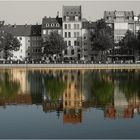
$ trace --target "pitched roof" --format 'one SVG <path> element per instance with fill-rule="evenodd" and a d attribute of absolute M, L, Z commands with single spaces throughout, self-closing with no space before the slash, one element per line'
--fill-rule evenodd
<path fill-rule="evenodd" d="M 63 6 L 63 16 L 68 16 L 66 15 L 72 16 L 76 16 L 74 15 L 81 16 L 81 6 Z"/>
<path fill-rule="evenodd" d="M 74 21 L 76 16 L 79 17 L 80 20 L 82 17 L 82 13 L 81 6 L 63 6 L 63 13 L 62 11 L 63 15 L 62 13 L 63 17 L 63 20 L 66 20 L 66 17 L 69 17 L 69 20 L 73 21 L 73 19 Z"/>
<path fill-rule="evenodd" d="M 133 17 L 134 16 L 134 12 L 132 11 L 118 11 L 114 10 L 116 11 L 104 11 L 104 18 L 108 17 L 112 17 L 113 18 L 119 16 L 126 17 L 130 16 L 128 17 Z"/>
<path fill-rule="evenodd" d="M 0 30 L 3 31 L 10 33 L 15 36 L 32 36 L 30 35 L 34 36 L 38 36 L 41 35 L 41 25 L 5 25 L 1 27 L 0 26 Z"/>
<path fill-rule="evenodd" d="M 42 20 L 42 28 L 53 29 L 61 29 L 62 27 L 62 18 L 56 17 L 57 18 L 53 18 L 49 17 L 50 18 L 44 17 Z M 46 25 L 47 23 L 47 27 Z M 53 23 L 53 27 L 52 25 Z"/>

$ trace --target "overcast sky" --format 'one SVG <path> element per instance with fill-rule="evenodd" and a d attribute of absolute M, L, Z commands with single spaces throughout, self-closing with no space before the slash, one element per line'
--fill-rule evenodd
<path fill-rule="evenodd" d="M 8 24 L 26 24 L 24 23 L 31 24 L 36 24 L 36 22 L 41 23 L 42 17 L 46 16 L 49 17 L 55 17 L 57 13 L 57 11 L 59 11 L 61 17 L 62 13 L 62 6 L 65 5 L 81 5 L 82 7 L 82 12 L 83 18 L 85 18 L 89 20 L 93 20 L 94 21 L 103 17 L 103 14 L 105 10 L 133 10 L 136 14 L 140 14 L 140 1 L 67 1 L 62 1 L 58 0 L 60 1 L 0 1 L 0 20 L 6 20 L 4 21 Z"/>

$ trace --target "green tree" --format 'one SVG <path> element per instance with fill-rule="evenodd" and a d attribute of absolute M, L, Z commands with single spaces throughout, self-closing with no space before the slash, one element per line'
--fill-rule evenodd
<path fill-rule="evenodd" d="M 58 56 L 58 55 L 62 55 L 62 52 L 65 48 L 66 50 L 66 44 L 62 36 L 60 35 L 56 32 L 51 32 L 50 34 L 45 37 L 45 39 L 42 44 L 43 51 L 43 55 L 44 54 L 47 56 L 51 55 L 51 56 L 55 54 Z"/>
<path fill-rule="evenodd" d="M 136 51 L 138 47 L 138 40 L 134 33 L 129 30 L 128 30 L 125 35 L 125 36 L 121 41 L 121 46 L 125 48 L 126 49 L 131 50 L 133 53 L 135 49 Z"/>
<path fill-rule="evenodd" d="M 11 56 L 12 56 L 12 51 L 14 50 L 15 51 L 19 50 L 20 45 L 21 45 L 18 39 L 13 36 L 12 34 L 5 32 L 1 32 L 0 35 L 0 51 L 3 51 L 4 53 L 4 58 L 6 59 Z"/>

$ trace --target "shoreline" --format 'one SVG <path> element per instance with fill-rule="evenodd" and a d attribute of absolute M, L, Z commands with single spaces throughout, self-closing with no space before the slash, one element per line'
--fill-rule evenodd
<path fill-rule="evenodd" d="M 0 69 L 9 68 L 7 69 L 12 68 L 27 68 L 42 69 L 140 69 L 140 64 L 0 64 Z"/>

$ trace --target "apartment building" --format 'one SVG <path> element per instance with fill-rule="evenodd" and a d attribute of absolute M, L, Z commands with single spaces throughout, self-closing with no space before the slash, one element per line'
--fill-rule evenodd
<path fill-rule="evenodd" d="M 26 58 L 30 58 L 34 59 L 39 58 L 41 54 L 40 55 L 41 51 L 41 26 L 39 25 L 26 25 L 28 24 L 22 25 L 18 25 L 14 24 L 16 25 L 4 25 L 0 27 L 0 31 L 12 34 L 15 37 L 19 40 L 21 45 L 20 46 L 19 50 L 15 51 L 13 50 L 12 52 L 13 56 L 9 59 L 16 60 L 20 60 L 22 61 L 26 59 Z"/>
<path fill-rule="evenodd" d="M 42 37 L 44 41 L 46 39 L 44 38 L 52 32 L 56 32 L 61 35 L 62 35 L 62 18 L 59 17 L 59 13 L 56 18 L 47 17 L 45 16 L 42 20 L 42 25 L 41 29 L 42 27 L 41 31 L 42 29 L 41 33 L 42 31 Z"/>
<path fill-rule="evenodd" d="M 128 29 L 129 30 L 133 32 L 135 32 L 134 17 L 134 12 L 132 11 L 118 11 L 114 10 L 116 11 L 105 11 L 104 14 L 104 18 L 106 22 L 109 26 L 113 28 L 114 32 L 114 41 L 115 43 L 119 43 L 120 39 L 121 41 L 125 35 Z"/>
<path fill-rule="evenodd" d="M 81 49 L 82 55 L 82 59 L 84 60 L 91 61 L 89 60 L 94 60 L 95 55 L 95 51 L 93 51 L 92 46 L 91 35 L 95 33 L 96 23 L 96 22 L 83 21 L 82 24 L 82 51 Z"/>
<path fill-rule="evenodd" d="M 65 49 L 64 56 L 64 57 L 70 59 L 70 60 L 74 60 L 76 59 L 80 60 L 81 56 L 81 52 L 82 38 L 81 39 L 82 33 L 82 13 L 81 6 L 63 6 L 62 16 L 63 24 L 63 35 L 64 39 L 66 42 L 68 47 L 66 51 Z"/>

